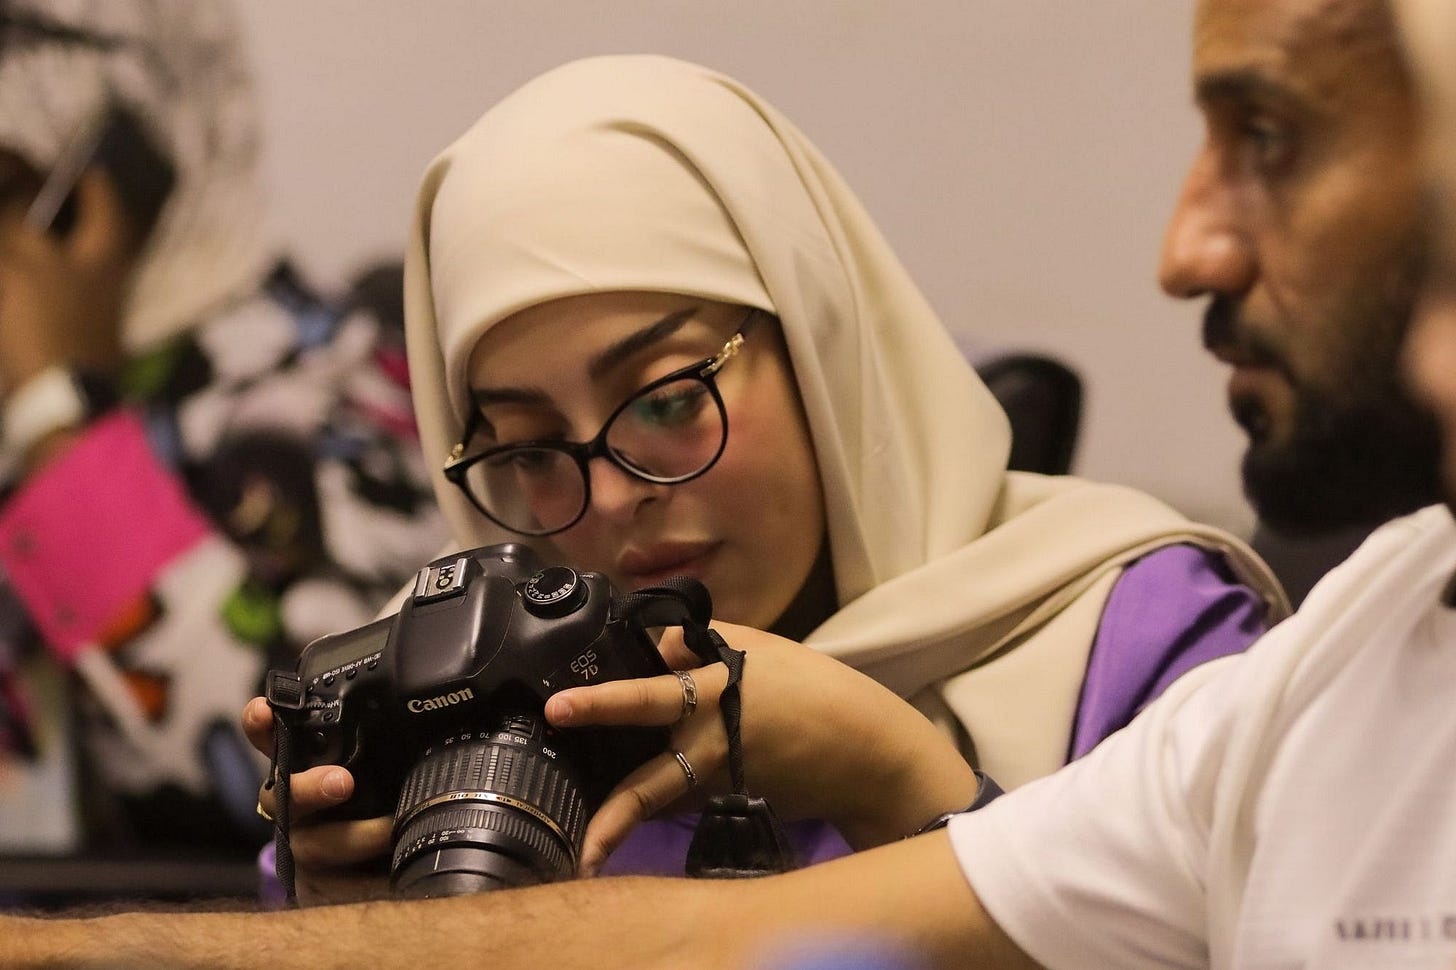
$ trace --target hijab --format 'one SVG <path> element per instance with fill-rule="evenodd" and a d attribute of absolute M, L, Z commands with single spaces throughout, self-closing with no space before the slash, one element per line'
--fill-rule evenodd
<path fill-rule="evenodd" d="M 1011 437 L 1005 416 L 842 178 L 795 126 L 741 83 L 705 68 L 659 56 L 607 56 L 573 62 L 534 79 L 493 107 L 428 167 L 418 198 L 406 263 L 406 308 L 411 371 L 425 452 L 442 463 L 471 413 L 465 364 L 482 333 L 517 311 L 552 299 L 612 290 L 664 291 L 762 308 L 780 319 L 820 470 L 839 610 L 805 642 L 870 674 L 936 717 L 982 765 L 1013 784 L 1060 765 L 1101 606 L 1120 566 L 1145 550 L 1174 541 L 1197 541 L 1225 551 L 1279 612 L 1283 594 L 1262 564 L 1234 537 L 1190 523 L 1167 506 L 1129 488 L 1006 472 Z M 976 694 L 1058 687 L 1056 697 L 1031 704 L 1010 721 L 965 690 L 979 668 L 1040 638 L 1023 672 Z M 517 538 L 494 529 L 435 467 L 435 488 L 457 540 L 474 545 Z M 997 731 L 1012 740 L 1035 733 L 1034 751 L 995 752 Z"/>
<path fill-rule="evenodd" d="M 265 234 L 259 167 L 259 134 L 251 78 L 243 57 L 238 27 L 224 0 L 3 0 L 0 4 L 0 146 L 15 152 L 42 173 L 55 165 L 66 145 L 111 96 L 133 109 L 176 169 L 177 180 L 140 260 L 123 313 L 122 338 L 127 351 L 136 352 L 193 327 L 262 284 L 277 257 Z"/>

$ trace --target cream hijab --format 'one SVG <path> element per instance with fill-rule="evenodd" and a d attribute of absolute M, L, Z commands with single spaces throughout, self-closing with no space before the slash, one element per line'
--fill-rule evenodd
<path fill-rule="evenodd" d="M 406 298 L 411 373 L 426 454 L 442 461 L 460 436 L 468 408 L 465 362 L 482 333 L 514 312 L 554 298 L 610 290 L 669 291 L 764 308 L 781 319 L 820 469 L 840 611 L 811 635 L 809 644 L 868 673 L 927 710 L 1005 784 L 1051 771 L 1065 759 L 1077 695 L 1103 602 L 1120 565 L 1147 548 L 1186 539 L 1225 550 L 1282 614 L 1283 596 L 1263 565 L 1233 537 L 1191 524 L 1163 504 L 1127 488 L 1007 473 L 1008 422 L 859 203 L 815 147 L 775 109 L 730 78 L 690 64 L 657 56 L 612 56 L 574 62 L 540 76 L 497 104 L 429 166 L 420 192 L 407 261 Z M 440 474 L 435 488 L 458 541 L 477 545 L 512 538 L 495 530 Z M 1024 655 L 1009 679 L 982 676 L 1004 656 Z"/>

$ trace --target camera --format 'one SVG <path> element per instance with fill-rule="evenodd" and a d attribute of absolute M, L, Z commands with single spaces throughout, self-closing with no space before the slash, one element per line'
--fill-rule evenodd
<path fill-rule="evenodd" d="M 356 777 L 355 796 L 331 812 L 333 818 L 363 818 L 394 813 L 390 882 L 396 895 L 410 897 L 452 895 L 570 878 L 575 873 L 587 820 L 622 777 L 667 746 L 667 729 L 630 727 L 554 729 L 542 714 L 546 698 L 565 688 L 667 673 L 649 630 L 711 613 L 705 589 L 687 580 L 701 599 L 678 592 L 683 584 L 621 596 L 601 574 L 541 564 L 530 548 L 510 542 L 451 555 L 426 565 L 399 612 L 354 630 L 320 638 L 304 648 L 295 671 L 270 670 L 265 691 L 288 751 L 277 767 L 283 774 L 322 764 L 342 764 Z"/>

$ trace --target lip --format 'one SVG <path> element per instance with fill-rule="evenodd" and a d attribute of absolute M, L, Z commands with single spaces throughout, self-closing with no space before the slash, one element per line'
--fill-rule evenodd
<path fill-rule="evenodd" d="M 1282 371 L 1275 363 L 1234 344 L 1225 344 L 1208 348 L 1214 359 L 1232 368 L 1228 383 L 1228 394 L 1231 399 L 1241 396 L 1256 395 L 1269 387 L 1269 383 L 1283 379 Z"/>
<path fill-rule="evenodd" d="M 1269 365 L 1265 362 L 1260 360 L 1253 354 L 1244 349 L 1232 344 L 1224 344 L 1213 346 L 1208 348 L 1211 355 L 1218 361 L 1236 369 L 1263 368 Z"/>
<path fill-rule="evenodd" d="M 617 560 L 616 570 L 634 589 L 652 585 L 672 576 L 688 576 L 702 580 L 711 558 L 720 545 L 715 542 L 662 542 L 648 545 L 628 547 Z"/>
<path fill-rule="evenodd" d="M 1228 380 L 1228 393 L 1231 398 L 1257 395 L 1268 388 L 1271 382 L 1283 379 L 1278 369 L 1267 365 L 1248 363 L 1234 365 Z"/>

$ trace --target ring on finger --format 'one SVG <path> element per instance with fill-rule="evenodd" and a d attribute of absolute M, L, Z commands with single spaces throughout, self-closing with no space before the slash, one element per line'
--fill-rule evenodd
<path fill-rule="evenodd" d="M 254 810 L 258 816 L 270 823 L 274 823 L 275 821 L 274 817 L 266 810 L 259 800 Z"/>
<path fill-rule="evenodd" d="M 681 709 L 678 717 L 679 721 L 685 719 L 693 714 L 697 706 L 698 696 L 695 681 L 691 674 L 684 670 L 673 671 L 679 680 L 682 692 Z"/>
<path fill-rule="evenodd" d="M 689 790 L 696 788 L 698 784 L 698 780 L 695 772 L 683 753 L 673 749 L 672 754 L 684 773 L 688 782 Z"/>

